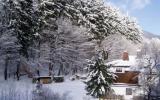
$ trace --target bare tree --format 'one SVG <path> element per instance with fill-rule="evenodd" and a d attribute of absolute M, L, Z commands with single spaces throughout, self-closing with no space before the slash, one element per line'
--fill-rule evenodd
<path fill-rule="evenodd" d="M 142 74 L 141 80 L 143 85 L 144 92 L 147 93 L 148 99 L 149 100 L 151 99 L 151 97 L 153 90 L 153 85 L 154 87 L 157 82 L 156 79 L 159 78 L 159 70 L 158 72 L 157 67 L 160 63 L 160 50 L 159 48 L 160 44 L 160 40 L 155 38 L 153 39 L 149 42 L 148 43 L 144 43 L 141 51 L 138 56 L 139 60 L 139 66 L 141 66 Z"/>

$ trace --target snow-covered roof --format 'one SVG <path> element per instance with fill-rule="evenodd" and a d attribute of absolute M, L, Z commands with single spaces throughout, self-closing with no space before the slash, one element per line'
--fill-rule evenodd
<path fill-rule="evenodd" d="M 120 66 L 135 66 L 136 64 L 136 56 L 132 55 L 133 56 L 129 56 L 129 60 L 124 60 L 120 59 L 112 61 L 108 63 L 105 64 L 107 65 Z"/>

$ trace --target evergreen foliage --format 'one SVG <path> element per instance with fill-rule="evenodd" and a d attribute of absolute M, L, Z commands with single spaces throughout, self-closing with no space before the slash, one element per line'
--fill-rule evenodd
<path fill-rule="evenodd" d="M 11 54 L 13 54 L 13 58 L 19 59 L 20 55 L 26 57 L 28 63 L 31 64 L 31 58 L 36 59 L 36 63 L 40 64 L 44 64 L 44 62 L 49 62 L 47 63 L 51 68 L 57 61 L 60 66 L 64 66 L 62 68 L 58 68 L 60 73 L 65 72 L 59 70 L 69 69 L 68 73 L 69 72 L 75 72 L 72 70 L 77 70 L 77 68 L 84 66 L 85 58 L 90 59 L 94 54 L 95 46 L 97 46 L 96 41 L 99 47 L 103 44 L 100 44 L 110 35 L 115 34 L 119 34 L 131 40 L 136 41 L 140 41 L 140 36 L 142 32 L 136 22 L 129 17 L 123 14 L 117 9 L 109 5 L 105 5 L 101 0 L 1 0 L 2 2 L 0 8 L 1 13 L 0 17 L 1 23 L 0 22 L 1 27 L 0 40 L 1 44 L 0 53 L 6 56 L 6 54 L 10 54 L 10 51 L 15 52 Z M 69 20 L 63 24 L 62 26 L 60 22 L 65 20 Z M 11 40 L 13 42 L 7 42 Z M 6 63 L 7 66 L 11 66 L 9 65 Z M 4 60 L 5 58 L 1 58 Z"/>
<path fill-rule="evenodd" d="M 38 28 L 39 30 L 39 22 L 37 17 L 36 14 L 35 10 L 33 8 L 33 1 L 31 0 L 18 0 L 16 6 L 15 5 L 16 13 L 15 11 L 16 15 L 15 18 L 13 20 L 15 21 L 14 26 L 15 29 L 17 33 L 17 37 L 20 45 L 21 45 L 20 54 L 27 58 L 28 58 L 29 54 L 28 56 L 28 48 L 32 45 L 34 38 L 35 40 L 35 35 L 37 31 Z"/>
<path fill-rule="evenodd" d="M 113 73 L 109 71 L 109 68 L 110 66 L 105 65 L 102 58 L 98 57 L 94 63 L 93 62 L 90 64 L 89 65 L 89 78 L 86 83 L 86 89 L 88 93 L 86 93 L 94 97 L 99 98 L 103 97 L 107 95 L 107 93 L 110 93 L 111 91 L 111 87 L 109 86 L 113 83 L 114 77 L 115 77 Z"/>
<path fill-rule="evenodd" d="M 8 77 L 8 73 L 10 74 L 14 72 L 16 70 L 15 67 L 16 65 L 13 63 L 17 63 L 19 61 L 20 55 L 19 56 L 20 44 L 19 46 L 17 37 L 16 32 L 13 26 L 14 22 L 13 18 L 15 18 L 15 8 L 14 10 L 15 3 L 11 0 L 2 0 L 3 4 L 1 14 L 0 21 L 1 27 L 0 44 L 0 54 L 1 60 L 5 63 L 2 63 L 2 65 L 4 64 L 4 77 L 6 81 Z"/>

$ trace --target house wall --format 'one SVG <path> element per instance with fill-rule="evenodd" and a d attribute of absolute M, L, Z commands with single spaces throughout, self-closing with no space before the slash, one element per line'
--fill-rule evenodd
<path fill-rule="evenodd" d="M 118 76 L 117 77 L 115 81 L 117 83 L 123 83 L 130 84 L 134 84 L 138 85 L 138 80 L 139 72 L 125 71 L 125 73 L 114 73 Z"/>
<path fill-rule="evenodd" d="M 120 67 L 116 66 L 118 67 L 112 67 L 111 66 L 110 71 L 116 73 L 116 69 L 120 68 L 121 70 L 122 68 L 122 72 L 118 72 L 120 73 L 124 73 L 125 71 L 129 71 L 130 69 L 130 67 Z"/>
<path fill-rule="evenodd" d="M 135 85 L 135 86 L 127 85 L 127 84 L 124 85 L 124 84 L 121 84 L 121 85 L 120 84 L 119 85 L 117 84 L 117 85 L 113 85 L 111 87 L 114 90 L 114 92 L 116 95 L 123 95 L 125 100 L 133 100 L 133 97 L 136 96 L 139 94 L 139 90 L 138 89 L 139 87 Z M 128 91 L 127 91 L 127 88 L 128 90 L 131 90 L 131 94 L 129 95 L 129 93 L 127 94 Z M 130 92 L 130 91 L 129 92 Z"/>

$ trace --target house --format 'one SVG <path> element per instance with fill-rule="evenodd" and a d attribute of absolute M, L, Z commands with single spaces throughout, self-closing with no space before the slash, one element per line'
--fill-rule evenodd
<path fill-rule="evenodd" d="M 119 59 L 106 63 L 106 65 L 111 65 L 110 71 L 114 73 L 117 76 L 115 81 L 114 82 L 113 86 L 112 84 L 112 89 L 113 89 L 115 94 L 118 95 L 123 95 L 125 100 L 132 100 L 135 95 L 136 97 L 139 91 L 137 91 L 139 88 L 139 80 L 140 76 L 139 78 L 140 71 L 138 69 L 136 58 L 136 56 L 134 55 L 129 55 L 127 51 L 124 51 L 122 55 L 122 57 L 123 58 Z"/>

